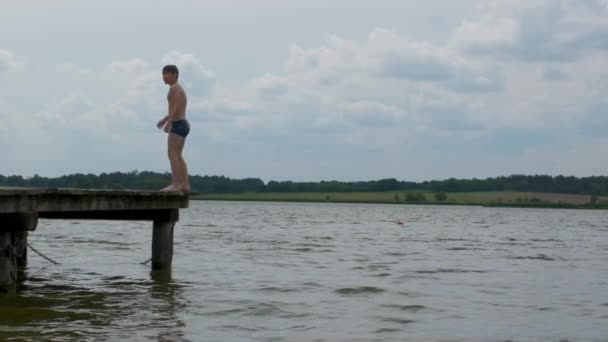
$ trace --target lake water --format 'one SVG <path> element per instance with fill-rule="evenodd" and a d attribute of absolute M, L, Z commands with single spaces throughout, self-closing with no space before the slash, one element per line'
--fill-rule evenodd
<path fill-rule="evenodd" d="M 181 211 L 181 219 L 175 229 L 175 252 L 172 272 L 150 273 L 150 266 L 139 264 L 150 257 L 151 223 L 98 221 L 42 221 L 30 238 L 32 246 L 61 264 L 53 265 L 30 251 L 26 282 L 16 295 L 0 295 L 0 340 L 47 341 L 505 341 L 608 341 L 608 212 L 602 211 L 388 205 L 237 202 L 192 202 L 189 209 Z"/>

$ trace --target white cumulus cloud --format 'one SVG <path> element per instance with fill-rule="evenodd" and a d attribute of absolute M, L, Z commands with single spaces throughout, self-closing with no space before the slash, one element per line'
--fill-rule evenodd
<path fill-rule="evenodd" d="M 14 55 L 11 51 L 5 50 L 0 49 L 0 74 L 7 71 L 16 70 L 24 67 L 24 63 L 17 60 Z"/>
<path fill-rule="evenodd" d="M 212 90 L 215 84 L 215 77 L 214 73 L 206 69 L 198 58 L 192 54 L 178 51 L 172 51 L 163 57 L 163 62 L 166 64 L 176 64 L 180 72 L 180 81 L 193 95 L 204 96 L 209 94 Z"/>
<path fill-rule="evenodd" d="M 608 11 L 601 0 L 498 0 L 484 3 L 476 18 L 466 20 L 453 34 L 452 43 L 468 52 L 483 55 L 489 55 L 512 58 L 529 61 L 571 61 L 580 59 L 591 51 L 608 51 Z"/>

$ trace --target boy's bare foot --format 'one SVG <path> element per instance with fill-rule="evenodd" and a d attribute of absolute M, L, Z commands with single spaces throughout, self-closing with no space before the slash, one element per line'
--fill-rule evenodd
<path fill-rule="evenodd" d="M 160 190 L 162 192 L 173 192 L 182 191 L 181 187 L 172 184 Z"/>
<path fill-rule="evenodd" d="M 177 188 L 177 191 L 182 191 L 188 193 L 186 192 L 191 192 L 191 188 L 189 184 L 183 185 L 185 184 L 179 184 L 174 187 Z"/>

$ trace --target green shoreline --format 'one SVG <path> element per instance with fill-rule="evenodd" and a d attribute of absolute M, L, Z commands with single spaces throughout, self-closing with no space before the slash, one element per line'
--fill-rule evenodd
<path fill-rule="evenodd" d="M 501 192 L 451 193 L 447 193 L 447 200 L 436 200 L 433 193 L 415 192 L 372 192 L 368 193 L 242 193 L 220 194 L 198 194 L 190 198 L 194 200 L 233 201 L 268 202 L 317 203 L 383 204 L 400 205 L 427 205 L 470 206 L 516 208 L 576 209 L 608 209 L 608 197 L 598 198 L 598 202 L 594 204 L 589 202 L 590 196 L 586 195 L 557 194 L 547 193 Z M 421 194 L 427 200 L 405 200 L 412 194 Z"/>

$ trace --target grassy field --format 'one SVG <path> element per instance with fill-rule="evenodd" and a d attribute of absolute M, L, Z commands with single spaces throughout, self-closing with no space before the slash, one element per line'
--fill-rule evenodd
<path fill-rule="evenodd" d="M 591 196 L 585 195 L 527 192 L 476 192 L 446 193 L 448 199 L 442 200 L 437 200 L 434 193 L 422 192 L 392 191 L 394 192 L 339 192 L 317 193 L 246 193 L 224 194 L 203 194 L 195 196 L 191 199 L 208 200 L 261 201 L 302 202 L 367 203 L 419 204 L 468 205 L 504 206 L 525 207 L 555 207 L 608 208 L 608 197 L 598 197 L 596 205 L 590 205 Z"/>

